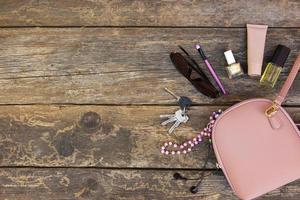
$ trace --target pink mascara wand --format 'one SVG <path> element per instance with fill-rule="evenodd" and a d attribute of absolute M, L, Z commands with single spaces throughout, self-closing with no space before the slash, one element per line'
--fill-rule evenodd
<path fill-rule="evenodd" d="M 223 94 L 227 94 L 227 92 L 226 92 L 224 87 L 221 82 L 220 79 L 211 65 L 208 60 L 204 53 L 204 52 L 199 44 L 198 45 L 197 43 L 196 48 L 198 51 L 205 64 L 209 70 L 210 73 L 213 77 L 218 86 L 222 92 Z"/>

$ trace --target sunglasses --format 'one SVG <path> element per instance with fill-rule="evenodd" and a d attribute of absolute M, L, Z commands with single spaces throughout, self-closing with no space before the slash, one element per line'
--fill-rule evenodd
<path fill-rule="evenodd" d="M 220 96 L 219 92 L 213 85 L 205 74 L 197 63 L 188 53 L 183 47 L 179 46 L 178 46 L 184 53 L 187 56 L 185 57 L 181 54 L 177 52 L 172 52 L 170 55 L 171 60 L 173 64 L 176 68 L 185 78 L 189 80 L 192 85 L 200 92 L 206 96 L 210 97 L 211 98 L 216 98 Z"/>

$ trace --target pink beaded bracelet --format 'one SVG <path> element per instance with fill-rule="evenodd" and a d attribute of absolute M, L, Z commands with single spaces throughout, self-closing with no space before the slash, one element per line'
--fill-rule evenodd
<path fill-rule="evenodd" d="M 222 112 L 222 110 L 218 110 L 217 112 L 213 112 L 211 116 L 210 117 L 210 121 L 204 129 L 195 137 L 190 140 L 187 141 L 180 145 L 176 143 L 169 141 L 170 142 L 165 142 L 163 146 L 161 148 L 161 153 L 167 155 L 184 154 L 188 154 L 186 153 L 191 152 L 192 148 L 193 148 L 201 143 L 204 137 L 208 137 L 209 139 L 211 138 L 212 130 L 213 127 L 216 120 L 220 115 Z"/>

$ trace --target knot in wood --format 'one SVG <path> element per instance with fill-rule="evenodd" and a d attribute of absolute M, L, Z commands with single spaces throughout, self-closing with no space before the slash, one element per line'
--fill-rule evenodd
<path fill-rule="evenodd" d="M 81 118 L 80 122 L 80 126 L 84 128 L 84 129 L 93 130 L 99 128 L 101 123 L 101 119 L 99 115 L 95 112 L 88 112 L 84 114 Z"/>

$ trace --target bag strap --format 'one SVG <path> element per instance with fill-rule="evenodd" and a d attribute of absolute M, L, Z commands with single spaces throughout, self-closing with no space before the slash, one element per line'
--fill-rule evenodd
<path fill-rule="evenodd" d="M 265 112 L 265 114 L 269 117 L 273 116 L 277 111 L 278 111 L 279 107 L 285 99 L 290 88 L 295 79 L 300 68 L 300 54 L 299 54 L 296 59 L 292 68 L 289 74 L 287 79 L 284 84 L 279 94 L 274 101 L 273 105 L 268 108 Z"/>
<path fill-rule="evenodd" d="M 278 96 L 276 97 L 275 102 L 276 103 L 279 105 L 281 105 L 284 100 L 285 99 L 288 92 L 291 86 L 295 79 L 300 68 L 300 56 L 299 54 L 290 72 L 288 77 L 283 86 Z"/>

